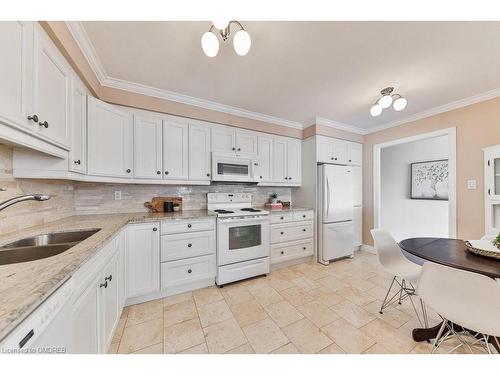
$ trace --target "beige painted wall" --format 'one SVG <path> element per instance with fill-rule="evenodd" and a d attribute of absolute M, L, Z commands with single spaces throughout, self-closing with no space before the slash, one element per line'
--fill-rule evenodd
<path fill-rule="evenodd" d="M 484 192 L 483 153 L 482 148 L 493 145 L 500 144 L 500 97 L 491 100 L 450 111 L 364 136 L 363 209 L 363 243 L 371 245 L 373 242 L 369 231 L 373 226 L 373 145 L 397 139 L 456 126 L 457 138 L 457 237 L 465 239 L 480 237 L 484 232 Z M 477 189 L 469 190 L 465 187 L 468 179 L 476 179 L 478 183 Z"/>

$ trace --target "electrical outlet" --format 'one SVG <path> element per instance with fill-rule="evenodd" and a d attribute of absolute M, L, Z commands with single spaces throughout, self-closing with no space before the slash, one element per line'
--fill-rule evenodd
<path fill-rule="evenodd" d="M 467 180 L 467 189 L 476 189 L 477 187 L 477 181 L 475 180 Z"/>
<path fill-rule="evenodd" d="M 122 198 L 122 192 L 120 191 L 115 191 L 114 194 L 114 200 L 121 200 Z"/>

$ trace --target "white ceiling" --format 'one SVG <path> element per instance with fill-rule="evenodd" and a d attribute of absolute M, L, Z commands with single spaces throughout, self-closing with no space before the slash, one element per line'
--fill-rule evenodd
<path fill-rule="evenodd" d="M 500 88 L 500 22 L 242 22 L 252 38 L 252 47 L 247 57 L 236 56 L 231 44 L 221 46 L 218 56 L 214 58 L 206 57 L 201 50 L 200 37 L 210 26 L 210 22 L 83 22 L 84 28 L 107 77 L 128 81 L 309 125 L 316 116 L 369 131 L 444 105 Z M 375 119 L 369 115 L 369 108 L 379 96 L 379 91 L 386 86 L 394 86 L 397 92 L 407 97 L 409 102 L 407 109 L 397 114 L 391 108 Z"/>

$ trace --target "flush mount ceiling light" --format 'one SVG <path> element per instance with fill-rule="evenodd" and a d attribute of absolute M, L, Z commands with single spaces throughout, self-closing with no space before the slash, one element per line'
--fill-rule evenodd
<path fill-rule="evenodd" d="M 374 103 L 370 110 L 370 114 L 374 117 L 378 116 L 382 113 L 383 109 L 387 109 L 392 105 L 394 110 L 399 112 L 405 109 L 407 105 L 407 99 L 399 94 L 392 94 L 395 88 L 391 87 L 387 87 L 380 91 L 382 96 Z"/>
<path fill-rule="evenodd" d="M 248 33 L 238 21 L 228 21 L 220 20 L 211 22 L 213 23 L 209 30 L 202 35 L 201 42 L 202 48 L 205 54 L 209 57 L 214 57 L 217 55 L 219 48 L 219 35 L 223 42 L 227 41 L 231 33 L 231 26 L 234 25 L 240 28 L 235 34 L 233 38 L 233 45 L 236 53 L 241 56 L 246 55 L 250 49 L 251 45 L 251 39 Z"/>

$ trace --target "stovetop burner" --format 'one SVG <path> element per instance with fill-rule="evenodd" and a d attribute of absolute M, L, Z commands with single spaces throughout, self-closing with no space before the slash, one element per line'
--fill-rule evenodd
<path fill-rule="evenodd" d="M 234 211 L 232 211 L 221 209 L 217 209 L 213 211 L 219 213 L 223 214 L 227 214 L 234 213 Z"/>
<path fill-rule="evenodd" d="M 242 208 L 239 210 L 243 211 L 254 212 L 261 212 L 261 210 L 252 208 Z"/>

